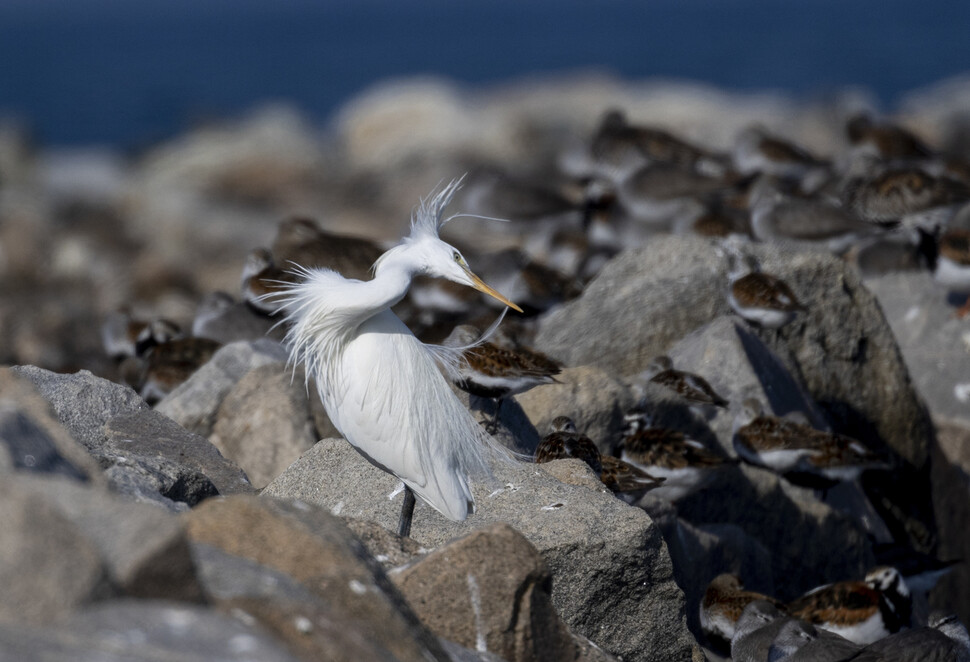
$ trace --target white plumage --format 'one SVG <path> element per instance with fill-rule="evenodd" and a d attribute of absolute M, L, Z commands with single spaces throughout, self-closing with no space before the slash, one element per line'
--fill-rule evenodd
<path fill-rule="evenodd" d="M 419 341 L 389 308 L 403 299 L 415 275 L 442 277 L 478 289 L 513 307 L 518 308 L 475 276 L 458 250 L 437 238 L 439 228 L 450 219 L 442 220 L 442 212 L 461 183 L 455 180 L 428 200 L 423 200 L 412 221 L 411 234 L 377 260 L 371 281 L 347 279 L 330 269 L 297 269 L 302 282 L 288 285 L 277 297 L 290 327 L 286 337 L 292 363 L 305 362 L 307 377 L 314 377 L 320 397 L 335 427 L 370 462 L 401 479 L 418 496 L 451 520 L 463 521 L 475 505 L 468 477 L 488 473 L 487 454 L 496 445 L 452 392 L 438 366 L 454 372 L 464 349 L 427 345 Z"/>

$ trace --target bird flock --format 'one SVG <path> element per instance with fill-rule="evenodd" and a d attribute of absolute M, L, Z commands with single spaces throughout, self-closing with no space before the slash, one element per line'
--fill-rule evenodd
<path fill-rule="evenodd" d="M 308 384 L 319 393 L 337 427 L 374 463 L 391 472 L 444 515 L 462 520 L 474 505 L 466 479 L 483 460 L 414 438 L 404 442 L 420 471 L 374 449 L 374 436 L 391 444 L 401 428 L 376 430 L 373 420 L 349 420 L 340 402 L 348 375 L 333 371 L 354 339 L 315 346 L 340 306 L 308 312 L 335 289 L 386 280 L 406 252 L 433 245 L 454 274 L 426 260 L 353 324 L 354 331 L 380 317 L 384 329 L 443 347 L 447 356 L 459 357 L 445 373 L 460 390 L 495 401 L 495 416 L 484 424 L 485 437 L 499 429 L 503 402 L 532 388 L 561 380 L 563 365 L 531 347 L 538 319 L 576 296 L 615 254 L 643 244 L 659 233 L 690 233 L 714 239 L 730 267 L 720 293 L 737 316 L 762 330 L 779 329 L 811 311 L 782 279 L 762 270 L 748 247 L 759 242 L 833 253 L 869 273 L 901 269 L 928 271 L 945 290 L 970 296 L 970 161 L 931 147 L 904 127 L 861 114 L 846 122 L 844 150 L 824 158 L 759 125 L 741 131 L 728 151 L 699 146 L 663 128 L 633 123 L 619 110 L 610 110 L 581 144 L 564 146 L 553 167 L 527 174 L 484 166 L 438 192 L 403 242 L 394 246 L 327 231 L 312 219 L 296 217 L 281 221 L 271 248 L 255 248 L 246 260 L 236 297 L 219 292 L 202 303 L 188 333 L 166 319 L 139 319 L 123 309 L 107 319 L 102 329 L 105 351 L 119 361 L 122 376 L 151 403 L 165 397 L 227 341 L 270 334 L 289 344 L 295 361 L 307 361 Z M 680 431 L 660 425 L 648 397 L 625 413 L 626 428 L 617 438 L 593 440 L 578 429 L 570 411 L 559 412 L 533 453 L 535 463 L 571 458 L 583 461 L 609 491 L 633 504 L 648 495 L 674 503 L 706 487 L 719 472 L 736 471 L 739 461 L 772 471 L 792 483 L 824 492 L 865 472 L 889 469 L 892 462 L 859 440 L 815 427 L 796 417 L 774 417 L 756 400 L 730 404 L 703 376 L 677 370 L 668 356 L 653 360 L 643 379 L 701 414 L 733 405 L 732 457 Z M 970 637 L 955 618 L 938 615 L 919 628 L 911 610 L 912 593 L 925 592 L 925 567 L 907 574 L 893 566 L 879 566 L 863 577 L 822 586 L 787 604 L 743 588 L 739 577 L 724 574 L 711 581 L 698 613 L 707 645 L 734 660 L 970 660 Z M 375 363 L 405 360 L 402 353 L 371 347 L 354 358 L 356 372 L 371 371 L 355 402 L 360 409 L 378 386 L 410 393 L 407 380 Z M 438 238 L 444 206 L 453 198 L 468 215 L 510 220 L 501 224 L 482 220 L 498 248 L 457 231 L 449 244 Z M 427 402 L 398 421 L 424 417 L 468 420 L 451 405 L 440 415 Z M 513 301 L 523 314 L 509 317 L 495 332 L 480 333 Z M 486 443 L 478 432 L 458 432 L 465 445 Z M 409 352 L 438 360 L 441 355 L 408 343 Z M 448 399 L 438 385 L 419 398 Z M 950 566 L 930 563 L 937 579 Z M 401 403 L 387 399 L 381 416 Z M 958 317 L 970 310 L 970 302 L 953 311 Z M 431 373 L 409 379 L 430 384 Z M 445 474 L 457 479 L 449 487 L 440 481 Z M 425 455 L 446 459 L 434 467 Z M 357 305 L 350 294 L 341 305 Z"/>

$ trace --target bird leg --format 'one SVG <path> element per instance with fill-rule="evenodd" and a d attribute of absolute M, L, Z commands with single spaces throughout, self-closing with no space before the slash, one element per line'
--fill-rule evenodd
<path fill-rule="evenodd" d="M 500 410 L 501 406 L 504 401 L 504 398 L 497 398 L 495 401 L 495 410 L 493 418 L 486 426 L 486 431 L 490 434 L 494 434 L 498 430 Z"/>
<path fill-rule="evenodd" d="M 404 491 L 404 498 L 399 522 L 398 533 L 400 537 L 409 537 L 410 533 L 413 514 L 415 503 L 415 496 L 412 490 L 405 484 Z"/>

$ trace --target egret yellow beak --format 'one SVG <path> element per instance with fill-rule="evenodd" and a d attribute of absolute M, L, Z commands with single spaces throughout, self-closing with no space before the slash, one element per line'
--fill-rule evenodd
<path fill-rule="evenodd" d="M 489 295 L 518 312 L 522 313 L 523 311 L 520 307 L 489 286 L 476 275 L 466 268 L 466 273 L 473 282 L 473 287 L 478 290 Z"/>

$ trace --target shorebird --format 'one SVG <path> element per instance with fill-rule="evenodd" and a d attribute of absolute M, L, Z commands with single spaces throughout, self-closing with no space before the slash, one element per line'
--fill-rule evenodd
<path fill-rule="evenodd" d="M 769 648 L 767 662 L 842 662 L 851 658 L 860 650 L 861 646 L 827 630 L 821 630 L 806 621 L 796 619 L 787 622 L 782 626 Z"/>
<path fill-rule="evenodd" d="M 806 310 L 786 282 L 777 277 L 760 271 L 755 260 L 748 255 L 738 259 L 731 256 L 733 261 L 729 274 L 728 303 L 737 314 L 748 321 L 766 328 L 777 329 L 791 322 L 798 312 Z"/>
<path fill-rule="evenodd" d="M 802 189 L 815 190 L 827 178 L 828 162 L 818 158 L 803 148 L 771 133 L 759 126 L 750 126 L 737 135 L 732 152 L 733 163 L 738 171 L 744 175 L 761 173 L 798 181 Z"/>
<path fill-rule="evenodd" d="M 703 487 L 714 476 L 713 471 L 736 462 L 710 452 L 704 445 L 677 431 L 658 427 L 652 427 L 649 412 L 635 411 L 626 416 L 628 428 L 618 447 L 622 460 L 645 471 L 651 475 L 666 478 L 664 484 L 653 492 L 654 496 L 673 501 L 684 497 Z"/>
<path fill-rule="evenodd" d="M 280 222 L 275 240 L 272 246 L 272 254 L 276 263 L 286 270 L 296 264 L 305 269 L 316 268 L 331 269 L 350 279 L 366 280 L 370 278 L 371 267 L 383 253 L 381 247 L 374 242 L 364 238 L 324 231 L 311 219 L 303 217 L 293 217 Z"/>
<path fill-rule="evenodd" d="M 910 626 L 912 604 L 910 591 L 898 570 L 891 567 L 881 567 L 870 571 L 862 581 L 843 581 L 817 587 L 787 605 L 790 614 L 844 637 L 853 642 L 864 646 Z"/>
<path fill-rule="evenodd" d="M 256 248 L 251 251 L 246 260 L 242 271 L 240 287 L 242 299 L 251 307 L 263 314 L 271 315 L 276 312 L 276 305 L 271 302 L 270 298 L 273 293 L 280 291 L 285 284 L 291 284 L 295 282 L 295 277 L 292 271 L 283 268 L 276 264 L 271 252 L 264 248 Z"/>
<path fill-rule="evenodd" d="M 139 382 L 139 393 L 146 402 L 153 404 L 164 397 L 187 379 L 208 361 L 221 346 L 218 342 L 205 338 L 191 336 L 178 338 L 154 346 L 145 355 Z"/>
<path fill-rule="evenodd" d="M 917 160 L 931 157 L 934 153 L 918 136 L 903 127 L 886 122 L 876 122 L 867 114 L 862 113 L 853 117 L 846 123 L 846 134 L 853 148 L 869 149 L 884 161 L 903 160 Z"/>
<path fill-rule="evenodd" d="M 919 228 L 931 232 L 946 225 L 960 207 L 970 200 L 970 186 L 963 182 L 944 175 L 935 175 L 918 166 L 904 166 L 885 168 L 868 164 L 862 158 L 862 174 L 850 177 L 843 192 L 843 203 L 846 208 L 865 221 L 885 227 L 900 225 L 909 229 Z"/>
<path fill-rule="evenodd" d="M 557 383 L 555 376 L 561 372 L 562 365 L 537 351 L 520 348 L 513 351 L 487 341 L 475 344 L 481 334 L 472 325 L 462 325 L 455 328 L 444 344 L 450 347 L 469 347 L 462 351 L 462 363 L 459 367 L 455 384 L 464 391 L 476 396 L 495 400 L 496 404 L 493 425 L 497 425 L 501 405 L 505 399 L 525 392 L 539 385 Z"/>
<path fill-rule="evenodd" d="M 855 656 L 850 659 L 854 662 L 970 662 L 970 635 L 964 625 L 953 614 L 931 620 L 930 626 L 902 631 L 866 646 Z"/>
<path fill-rule="evenodd" d="M 690 404 L 703 405 L 709 405 L 722 408 L 726 408 L 729 402 L 715 391 L 706 379 L 698 375 L 674 369 L 672 360 L 666 354 L 652 358 L 643 374 L 648 381 L 664 387 L 674 392 Z"/>
<path fill-rule="evenodd" d="M 735 625 L 735 629 L 730 648 L 732 662 L 764 662 L 767 658 L 768 652 L 774 639 L 780 631 L 791 619 L 770 602 L 765 600 L 754 600 L 745 606 Z"/>
<path fill-rule="evenodd" d="M 752 602 L 759 600 L 766 601 L 779 610 L 786 609 L 782 603 L 769 596 L 757 592 L 745 590 L 738 576 L 730 573 L 724 573 L 717 576 L 711 581 L 706 589 L 699 608 L 700 621 L 702 629 L 710 643 L 719 650 L 726 651 L 730 649 L 731 640 L 734 636 L 736 625 L 745 607 Z"/>
<path fill-rule="evenodd" d="M 571 418 L 564 416 L 554 418 L 550 426 L 550 433 L 541 440 L 535 451 L 534 458 L 536 463 L 548 462 L 556 459 L 575 458 L 580 459 L 587 463 L 600 478 L 601 482 L 615 493 L 638 493 L 654 489 L 664 483 L 663 477 L 656 477 L 615 457 L 600 454 L 594 442 L 587 436 L 578 432 Z"/>
<path fill-rule="evenodd" d="M 129 357 L 144 356 L 153 347 L 182 336 L 181 328 L 174 322 L 161 318 L 146 320 L 135 319 L 128 310 L 119 310 L 108 315 L 101 326 L 102 346 L 110 358 L 119 359 Z"/>
<path fill-rule="evenodd" d="M 804 423 L 765 414 L 762 403 L 756 399 L 746 399 L 735 419 L 733 431 L 733 446 L 739 457 L 748 463 L 767 468 L 783 475 L 792 482 L 826 489 L 842 481 L 855 480 L 864 470 L 886 468 L 885 461 L 859 441 L 843 435 L 817 430 Z"/>

